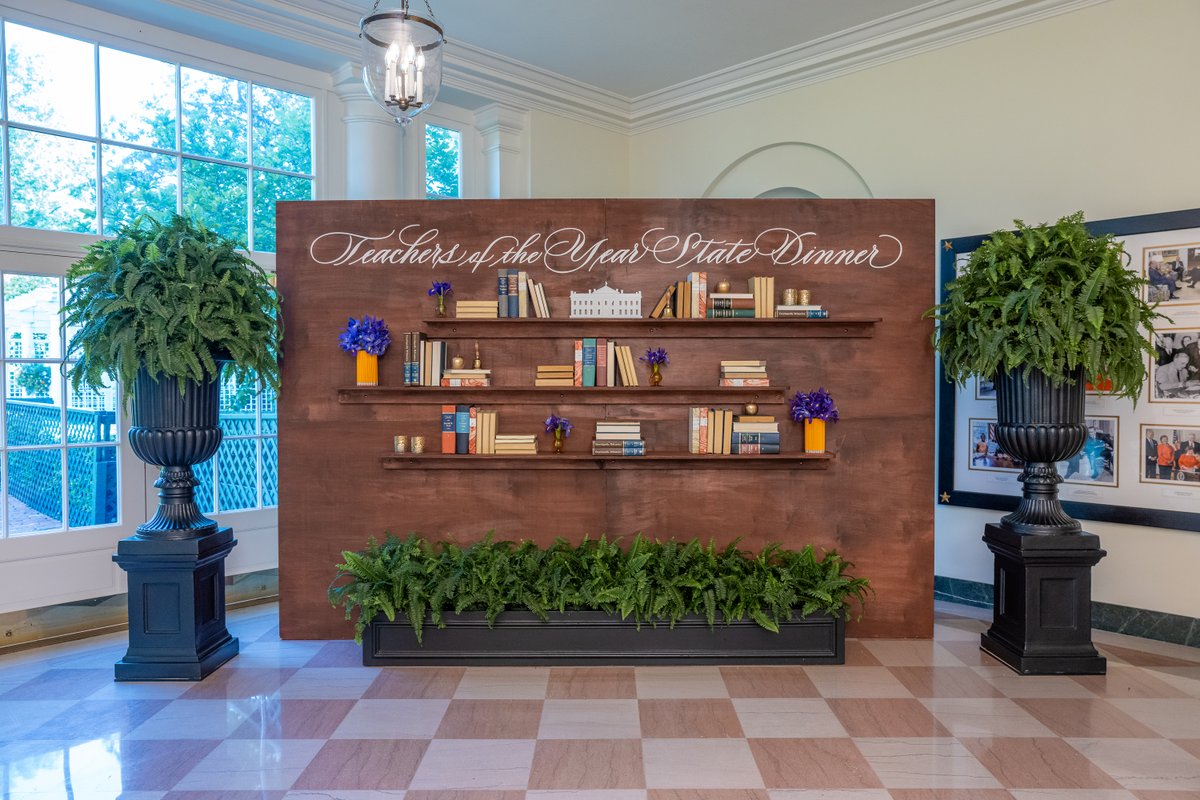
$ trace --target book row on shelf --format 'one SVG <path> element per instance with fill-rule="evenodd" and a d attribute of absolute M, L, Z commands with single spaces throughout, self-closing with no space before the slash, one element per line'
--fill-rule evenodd
<path fill-rule="evenodd" d="M 719 291 L 711 291 L 708 272 L 695 272 L 667 286 L 647 317 L 653 319 L 828 318 L 828 312 L 820 305 L 776 304 L 775 276 L 756 276 L 748 279 L 747 292 L 734 292 L 722 285 Z M 461 299 L 456 302 L 455 318 L 466 319 L 531 318 L 549 319 L 552 315 L 544 284 L 534 280 L 525 271 L 502 269 L 497 271 L 497 299 Z M 606 286 L 588 293 L 571 293 L 571 318 L 642 318 L 641 293 L 626 293 Z"/>
<path fill-rule="evenodd" d="M 695 407 L 689 409 L 689 453 L 701 455 L 764 455 L 780 453 L 780 433 L 776 417 L 767 415 L 735 415 L 732 410 Z M 445 454 L 468 455 L 536 455 L 539 451 L 539 437 L 536 433 L 502 434 L 498 432 L 498 412 L 466 404 L 441 406 L 441 452 Z M 591 445 L 592 454 L 598 456 L 644 456 L 648 451 L 639 420 L 598 420 L 595 424 L 595 435 Z"/>
<path fill-rule="evenodd" d="M 629 346 L 619 345 L 613 340 L 600 337 L 573 340 L 573 361 L 566 364 L 540 364 L 535 368 L 534 387 L 639 387 L 636 361 Z M 404 333 L 404 386 L 491 387 L 491 370 L 482 368 L 458 368 L 448 366 L 447 342 L 427 339 L 421 332 Z M 771 385 L 764 360 L 722 360 L 720 364 L 718 385 L 722 387 L 766 387 Z"/>
<path fill-rule="evenodd" d="M 734 415 L 733 410 L 693 407 L 689 409 L 689 453 L 704 455 L 764 455 L 780 453 L 780 433 L 776 417 L 768 415 Z"/>

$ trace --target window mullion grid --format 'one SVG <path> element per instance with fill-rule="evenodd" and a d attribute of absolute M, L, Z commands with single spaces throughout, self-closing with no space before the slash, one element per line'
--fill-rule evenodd
<path fill-rule="evenodd" d="M 1 132 L 3 139 L 0 145 L 2 149 L 3 181 L 2 191 L 4 204 L 3 214 L 0 214 L 0 223 L 10 225 L 11 213 L 11 170 L 9 148 L 8 126 L 7 59 L 6 25 L 0 18 L 0 115 L 3 123 Z M 6 524 L 0 534 L 0 538 L 6 535 L 7 527 Z"/>
<path fill-rule="evenodd" d="M 64 374 L 65 358 L 65 342 L 60 334 L 59 344 L 58 363 L 60 375 L 60 432 L 62 473 L 61 478 L 62 503 L 61 520 L 62 529 L 69 529 L 70 498 L 69 493 L 69 469 L 68 446 L 69 440 L 68 417 L 68 382 Z M 55 313 L 62 331 L 62 304 L 64 288 L 64 279 L 58 278 L 59 311 Z M 99 173 L 99 145 L 97 145 L 97 170 Z M 99 117 L 97 111 L 97 133 L 99 124 Z M 98 198 L 101 192 L 98 184 Z"/>
<path fill-rule="evenodd" d="M 255 248 L 254 211 L 254 172 L 255 168 L 254 149 L 254 120 L 253 116 L 255 84 L 247 81 L 248 86 L 246 115 L 247 123 L 247 138 L 246 142 L 247 150 L 247 172 L 246 176 L 247 186 L 247 252 L 253 252 Z"/>
<path fill-rule="evenodd" d="M 103 184 L 102 163 L 103 147 L 101 143 L 101 108 L 100 85 L 101 81 L 100 68 L 99 45 L 93 43 L 94 81 L 93 87 L 95 111 L 93 140 L 95 149 L 96 199 L 96 212 L 94 232 L 102 236 L 104 232 L 103 217 L 104 204 L 103 200 L 104 188 Z M 64 488 L 66 483 L 64 479 Z"/>
<path fill-rule="evenodd" d="M 174 66 L 175 78 L 175 101 L 176 105 L 175 126 L 175 140 L 176 150 L 175 154 L 177 178 L 176 186 L 177 196 L 177 214 L 183 214 L 184 210 L 183 199 L 184 195 L 182 158 L 182 67 L 177 62 Z"/>
<path fill-rule="evenodd" d="M 3 501 L 0 511 L 0 540 L 8 538 L 8 482 L 7 421 L 7 368 L 8 358 L 5 314 L 4 291 L 5 273 L 0 272 L 0 339 L 3 343 L 0 347 L 0 405 L 4 413 L 0 413 L 0 451 L 4 455 L 0 462 L 0 497 Z M 6 146 L 4 155 L 7 161 L 8 150 Z M 8 187 L 9 181 L 5 179 L 4 184 Z"/>

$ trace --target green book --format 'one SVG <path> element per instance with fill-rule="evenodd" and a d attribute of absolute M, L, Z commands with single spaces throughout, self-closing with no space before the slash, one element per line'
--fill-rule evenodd
<path fill-rule="evenodd" d="M 583 338 L 582 383 L 583 387 L 596 387 L 597 342 L 596 338 Z"/>

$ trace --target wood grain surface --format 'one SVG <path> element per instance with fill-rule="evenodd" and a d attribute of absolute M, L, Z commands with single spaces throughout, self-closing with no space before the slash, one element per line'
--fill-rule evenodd
<path fill-rule="evenodd" d="M 741 539 L 747 549 L 769 543 L 837 549 L 875 589 L 862 620 L 847 627 L 850 637 L 926 637 L 932 634 L 934 473 L 933 460 L 934 363 L 924 311 L 933 301 L 935 259 L 934 206 L 929 200 L 501 200 L 288 202 L 279 204 L 278 284 L 283 297 L 285 336 L 279 409 L 279 478 L 280 624 L 283 638 L 349 638 L 352 628 L 325 598 L 342 550 L 362 548 L 370 537 L 413 532 L 470 543 L 490 531 L 507 538 L 579 540 L 584 535 Z M 802 452 L 802 430 L 787 419 L 786 395 L 823 387 L 834 395 L 842 420 L 828 428 L 828 449 L 836 456 L 816 469 L 740 468 L 737 456 L 698 469 L 686 460 L 665 460 L 658 468 L 456 469 L 383 468 L 394 434 L 425 435 L 430 453 L 440 452 L 440 404 L 471 402 L 463 390 L 399 392 L 373 403 L 370 390 L 354 394 L 354 360 L 336 344 L 348 318 L 370 313 L 386 319 L 395 343 L 379 363 L 382 387 L 402 387 L 403 332 L 422 330 L 471 362 L 476 340 L 497 391 L 480 390 L 476 405 L 499 410 L 499 433 L 539 433 L 543 459 L 555 458 L 541 422 L 553 411 L 576 425 L 565 452 L 589 454 L 596 419 L 641 418 L 649 453 L 686 453 L 688 402 L 739 409 L 743 396 L 716 389 L 722 359 L 766 359 L 772 386 L 758 401 L 760 412 L 780 418 L 784 454 Z M 785 230 L 813 233 L 803 241 L 812 247 L 887 250 L 876 261 L 894 261 L 895 239 L 904 249 L 895 264 L 773 264 L 765 255 L 721 265 L 671 263 L 671 252 L 578 267 L 564 256 L 519 266 L 547 288 L 552 321 L 432 321 L 431 281 L 451 281 L 454 300 L 494 298 L 496 264 L 332 263 L 345 248 L 344 237 L 321 235 L 342 231 L 373 238 L 358 249 L 398 248 L 398 237 L 437 231 L 427 244 L 490 252 L 566 229 L 615 249 L 669 235 L 774 246 Z M 568 321 L 568 293 L 609 285 L 642 293 L 645 316 L 667 285 L 693 271 L 707 271 L 710 286 L 725 278 L 740 292 L 751 275 L 775 275 L 777 303 L 784 288 L 807 288 L 832 318 L 810 327 L 807 321 Z M 680 389 L 655 398 L 654 389 L 547 392 L 544 403 L 531 389 L 537 364 L 571 364 L 573 339 L 584 335 L 611 338 L 639 353 L 660 345 L 670 352 L 663 383 Z M 649 368 L 639 363 L 639 380 L 645 387 Z"/>

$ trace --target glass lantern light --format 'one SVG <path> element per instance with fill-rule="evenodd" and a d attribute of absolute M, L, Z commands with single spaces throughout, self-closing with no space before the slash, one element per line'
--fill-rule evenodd
<path fill-rule="evenodd" d="M 429 18 L 410 14 L 408 0 L 402 0 L 399 9 L 380 11 L 376 0 L 370 14 L 361 19 L 359 35 L 362 53 L 364 83 L 370 96 L 399 122 L 404 125 L 434 102 L 441 87 L 445 38 L 443 29 L 434 19 L 432 10 L 426 1 Z"/>

